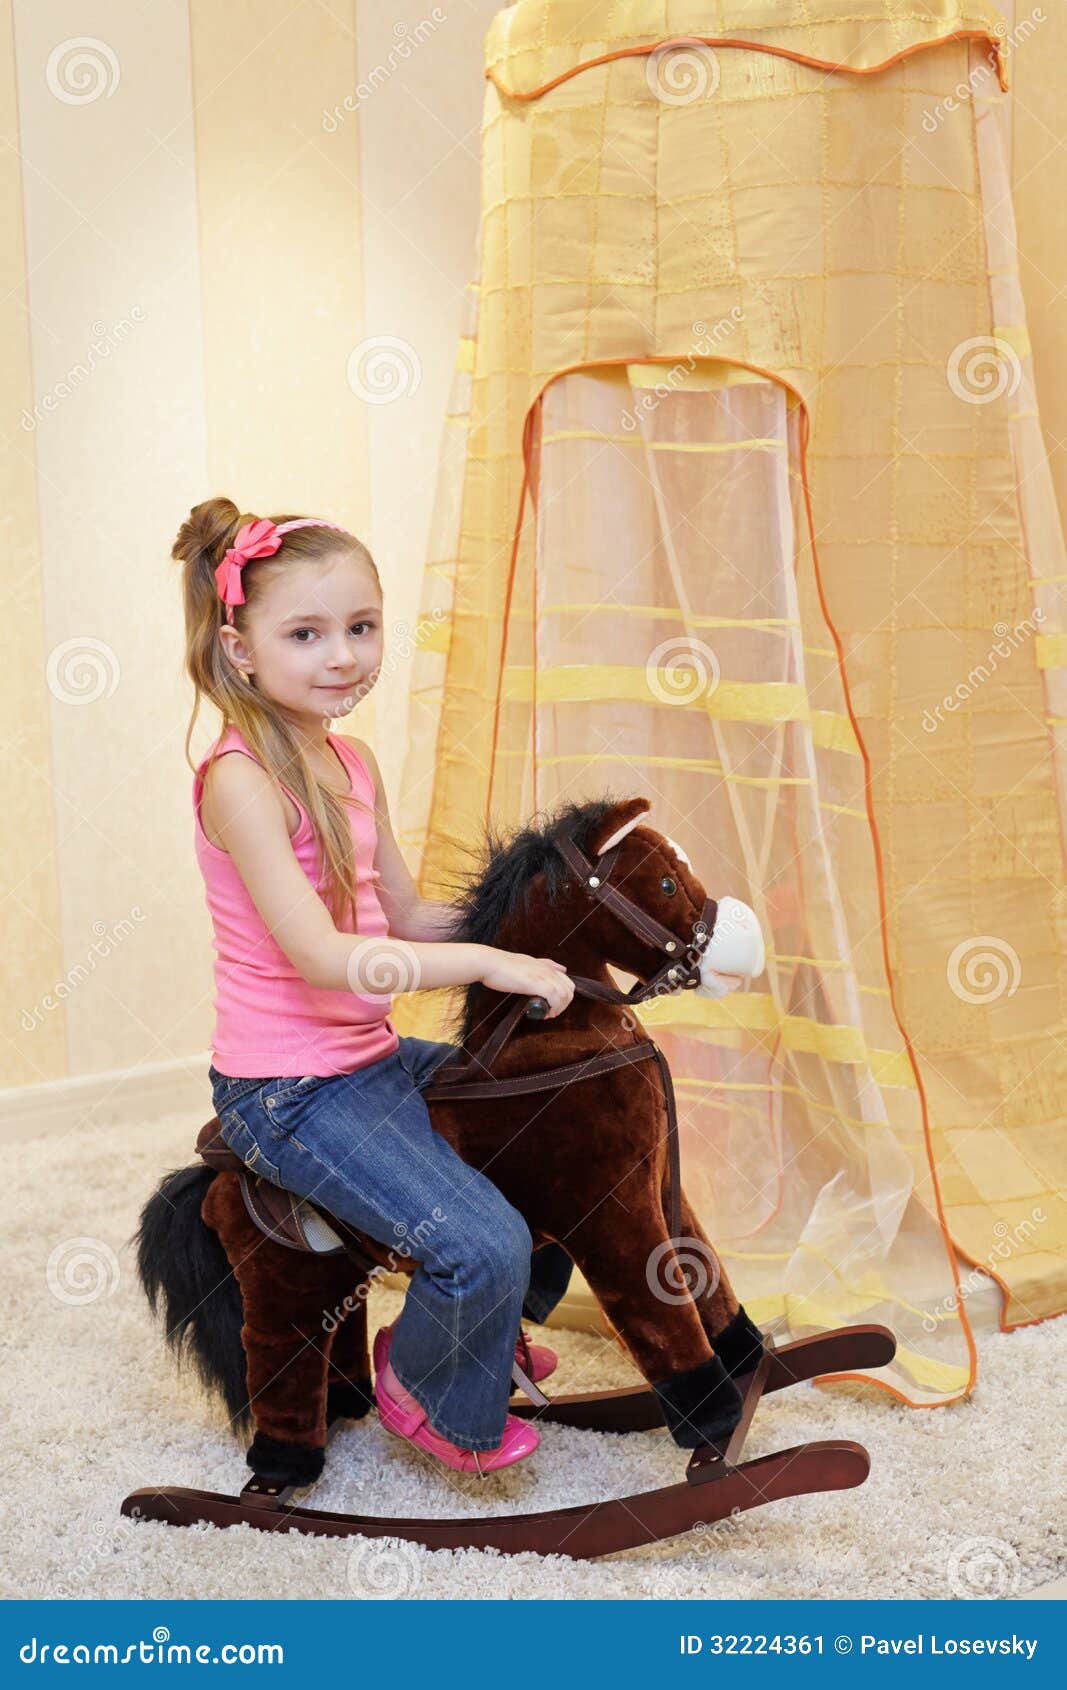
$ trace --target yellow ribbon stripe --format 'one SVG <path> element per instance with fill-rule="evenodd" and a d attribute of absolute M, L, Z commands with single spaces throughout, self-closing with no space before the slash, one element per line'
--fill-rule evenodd
<path fill-rule="evenodd" d="M 1035 637 L 1036 660 L 1038 668 L 1047 669 L 1067 667 L 1067 634 L 1040 634 Z"/>
<path fill-rule="evenodd" d="M 677 671 L 634 666 L 577 664 L 551 667 L 536 671 L 536 696 L 538 704 L 621 701 L 698 710 L 713 719 L 779 724 L 788 721 L 809 722 L 816 747 L 858 754 L 859 750 L 849 718 L 831 712 L 810 710 L 805 688 L 797 683 L 779 682 L 752 683 L 710 679 L 707 686 L 693 688 L 693 698 L 678 696 Z M 535 672 L 531 665 L 512 665 L 504 672 L 503 694 L 510 701 L 531 702 L 534 696 Z"/>
<path fill-rule="evenodd" d="M 632 388 L 653 390 L 664 388 L 670 391 L 717 391 L 734 386 L 752 384 L 776 385 L 767 377 L 747 368 L 724 362 L 711 362 L 698 358 L 693 369 L 688 370 L 681 367 L 681 363 L 673 365 L 664 362 L 626 365 L 624 378 Z"/>
<path fill-rule="evenodd" d="M 711 1030 L 739 1030 L 755 1033 L 778 1033 L 785 1048 L 847 1065 L 869 1066 L 878 1084 L 905 1089 L 915 1089 L 914 1074 L 906 1051 L 890 1051 L 868 1048 L 861 1029 L 848 1024 L 826 1024 L 804 1016 L 780 1014 L 770 994 L 741 991 L 721 999 L 709 999 L 690 992 L 657 998 L 634 1008 L 639 1019 L 645 1026 L 694 1027 Z"/>

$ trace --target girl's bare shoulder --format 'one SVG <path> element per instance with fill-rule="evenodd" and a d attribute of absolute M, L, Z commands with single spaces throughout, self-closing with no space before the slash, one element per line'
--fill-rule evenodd
<path fill-rule="evenodd" d="M 264 779 L 270 780 L 260 764 L 236 748 L 230 748 L 211 761 L 204 771 L 200 809 L 201 824 L 208 839 L 217 849 L 225 850 L 220 832 L 228 818 L 262 788 Z M 292 800 L 271 785 L 271 793 L 283 807 L 289 836 L 294 836 L 300 825 L 300 814 Z"/>

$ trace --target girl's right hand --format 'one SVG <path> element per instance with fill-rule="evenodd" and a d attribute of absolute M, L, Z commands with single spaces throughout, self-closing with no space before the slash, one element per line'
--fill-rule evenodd
<path fill-rule="evenodd" d="M 489 988 L 504 993 L 521 993 L 544 998 L 549 1006 L 547 1020 L 557 1016 L 568 1006 L 574 996 L 574 985 L 563 965 L 550 958 L 540 958 L 486 946 L 487 954 L 481 980 Z"/>

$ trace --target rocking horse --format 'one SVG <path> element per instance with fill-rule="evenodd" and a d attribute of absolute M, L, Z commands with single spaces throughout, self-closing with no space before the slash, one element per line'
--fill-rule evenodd
<path fill-rule="evenodd" d="M 860 1485 L 870 1469 L 867 1451 L 851 1441 L 815 1441 L 744 1462 L 741 1447 L 761 1396 L 824 1373 L 885 1365 L 896 1343 L 884 1326 L 850 1326 L 777 1347 L 748 1318 L 684 1194 L 680 1176 L 676 1111 L 669 1065 L 627 1010 L 660 994 L 688 989 L 717 997 L 764 970 L 763 944 L 754 913 L 736 899 L 710 900 L 681 848 L 640 821 L 647 799 L 570 804 L 542 826 L 488 844 L 486 869 L 461 895 L 454 938 L 558 958 L 574 980 L 575 996 L 564 1014 L 545 1023 L 545 1002 L 467 987 L 459 1052 L 422 1089 L 435 1127 L 468 1163 L 485 1171 L 528 1222 L 535 1246 L 555 1239 L 571 1254 L 646 1382 L 636 1387 L 547 1398 L 516 1365 L 516 1380 L 529 1399 L 510 1409 L 551 1423 L 621 1433 L 663 1426 L 691 1456 L 682 1482 L 643 1493 L 546 1512 L 484 1518 L 414 1519 L 332 1513 L 292 1504 L 289 1497 L 321 1475 L 327 1441 L 344 1420 L 362 1418 L 373 1405 L 366 1316 L 366 1289 L 381 1269 L 415 1266 L 327 1213 L 254 1175 L 224 1143 L 214 1117 L 198 1135 L 199 1164 L 168 1175 L 144 1208 L 138 1238 L 138 1271 L 150 1303 L 165 1319 L 168 1342 L 221 1394 L 234 1424 L 255 1423 L 247 1459 L 254 1475 L 238 1496 L 179 1487 L 136 1489 L 121 1504 L 125 1515 L 183 1525 L 202 1521 L 317 1534 L 397 1537 L 435 1548 L 475 1547 L 592 1557 L 666 1538 L 782 1497 Z M 685 1276 L 686 1247 L 715 1269 L 695 1291 Z M 608 975 L 609 964 L 634 975 L 637 984 L 624 993 Z M 324 1334 L 323 1314 L 341 1315 Z"/>

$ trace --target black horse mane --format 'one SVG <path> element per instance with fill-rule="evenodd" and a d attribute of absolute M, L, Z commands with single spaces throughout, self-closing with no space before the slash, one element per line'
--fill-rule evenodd
<path fill-rule="evenodd" d="M 457 912 L 457 921 L 449 936 L 451 941 L 492 945 L 507 917 L 529 909 L 530 886 L 537 875 L 543 873 L 547 898 L 554 903 L 570 873 L 551 837 L 560 827 L 568 831 L 582 850 L 598 826 L 624 799 L 607 794 L 603 798 L 561 804 L 551 812 L 539 812 L 537 820 L 508 837 L 488 826 L 477 872 L 453 890 L 451 901 Z M 474 1026 L 473 987 L 467 987 L 460 1024 L 448 1035 L 457 1042 L 465 1043 Z"/>

